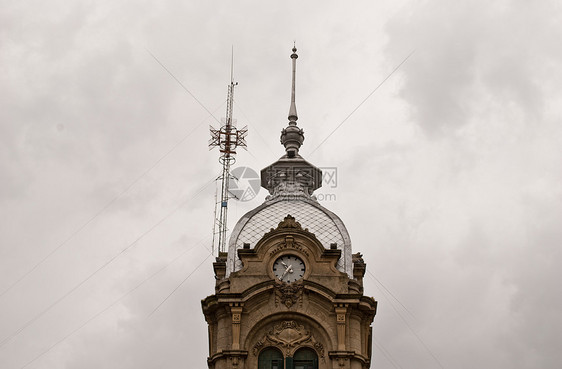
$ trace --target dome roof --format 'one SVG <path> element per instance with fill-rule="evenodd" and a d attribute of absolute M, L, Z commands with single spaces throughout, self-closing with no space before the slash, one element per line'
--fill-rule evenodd
<path fill-rule="evenodd" d="M 322 171 L 302 158 L 299 154 L 299 149 L 304 141 L 304 131 L 297 126 L 297 115 L 295 101 L 295 87 L 297 50 L 293 47 L 292 62 L 292 82 L 291 101 L 288 126 L 282 131 L 281 142 L 285 148 L 286 154 L 278 160 L 261 171 L 261 186 L 267 189 L 270 194 L 263 204 L 245 214 L 238 222 L 233 230 L 230 239 L 227 256 L 226 276 L 241 269 L 242 263 L 238 256 L 237 250 L 243 247 L 246 242 L 253 248 L 263 236 L 282 221 L 287 215 L 291 215 L 304 228 L 308 228 L 309 232 L 313 233 L 326 249 L 330 249 L 333 243 L 342 251 L 341 256 L 336 266 L 341 271 L 347 273 L 349 277 L 353 279 L 352 268 L 351 241 L 346 228 L 338 216 L 321 206 L 312 193 L 322 185 Z"/>
<path fill-rule="evenodd" d="M 278 197 L 266 202 L 245 214 L 238 222 L 233 230 L 230 238 L 227 262 L 227 275 L 242 268 L 242 264 L 237 255 L 237 250 L 243 247 L 244 243 L 248 243 L 254 248 L 258 241 L 288 215 L 292 216 L 305 228 L 315 235 L 325 248 L 329 249 L 332 243 L 336 243 L 338 249 L 342 249 L 342 256 L 338 262 L 337 268 L 352 277 L 351 242 L 347 229 L 339 217 L 322 206 L 315 199 L 303 197 Z"/>

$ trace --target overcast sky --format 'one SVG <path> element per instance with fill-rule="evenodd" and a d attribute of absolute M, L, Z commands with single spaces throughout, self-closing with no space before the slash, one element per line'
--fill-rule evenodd
<path fill-rule="evenodd" d="M 560 271 L 562 231 L 562 7 L 557 1 L 355 1 L 349 4 L 333 1 L 237 2 L 201 1 L 0 1 L 0 368 L 94 369 L 206 368 L 207 332 L 199 300 L 215 292 L 210 253 L 215 187 L 213 180 L 220 171 L 217 151 L 208 151 L 208 127 L 224 116 L 232 45 L 237 86 L 234 113 L 240 126 L 249 125 L 248 152 L 240 151 L 236 165 L 260 170 L 284 154 L 278 135 L 287 122 L 290 93 L 290 50 L 296 40 L 299 56 L 297 70 L 297 108 L 306 139 L 300 153 L 318 167 L 337 167 L 337 186 L 318 189 L 323 205 L 340 216 L 350 231 L 354 252 L 362 252 L 367 263 L 366 292 L 380 302 L 374 325 L 373 368 L 561 368 L 562 362 Z M 252 202 L 231 202 L 230 226 L 246 212 L 262 203 L 266 194 L 263 189 Z M 409 59 L 323 143 L 327 136 L 413 51 Z M 196 97 L 191 96 L 162 65 Z"/>

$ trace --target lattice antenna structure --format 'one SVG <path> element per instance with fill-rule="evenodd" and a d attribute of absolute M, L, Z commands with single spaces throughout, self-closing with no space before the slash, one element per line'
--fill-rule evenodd
<path fill-rule="evenodd" d="M 234 90 L 238 83 L 235 83 L 233 77 L 233 58 L 231 64 L 231 80 L 228 88 L 227 99 L 226 118 L 221 120 L 222 125 L 219 130 L 210 126 L 211 139 L 209 141 L 209 150 L 219 146 L 220 157 L 219 161 L 222 165 L 222 175 L 217 179 L 221 181 L 221 191 L 220 202 L 216 202 L 216 206 L 220 206 L 219 215 L 217 219 L 215 210 L 215 220 L 213 228 L 213 243 L 212 248 L 213 254 L 217 249 L 216 241 L 218 233 L 218 252 L 226 252 L 227 228 L 227 221 L 228 201 L 230 196 L 229 189 L 229 182 L 231 178 L 230 169 L 231 165 L 235 163 L 236 148 L 241 147 L 246 149 L 247 145 L 245 139 L 248 133 L 247 126 L 237 130 L 235 125 L 237 121 L 232 118 L 233 112 Z"/>

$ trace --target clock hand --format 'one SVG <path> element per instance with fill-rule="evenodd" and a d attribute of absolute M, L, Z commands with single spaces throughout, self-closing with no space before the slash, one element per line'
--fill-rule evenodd
<path fill-rule="evenodd" d="M 280 278 L 280 280 L 284 280 L 283 279 L 289 270 L 288 266 Z"/>
<path fill-rule="evenodd" d="M 288 272 L 289 273 L 293 273 L 293 270 L 292 265 L 286 265 L 286 269 L 282 275 L 280 279 L 282 280 Z"/>

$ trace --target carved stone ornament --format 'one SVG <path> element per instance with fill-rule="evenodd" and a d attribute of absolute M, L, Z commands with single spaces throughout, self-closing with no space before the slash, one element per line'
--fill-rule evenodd
<path fill-rule="evenodd" d="M 267 183 L 267 187 L 271 195 L 266 196 L 265 200 L 268 201 L 274 200 L 279 198 L 290 199 L 306 198 L 307 199 L 316 199 L 313 195 L 314 185 L 310 180 L 300 178 L 293 181 L 286 179 L 287 175 L 283 172 L 278 172 L 276 177 L 272 177 Z M 303 173 L 297 173 L 298 176 Z"/>
<path fill-rule="evenodd" d="M 284 219 L 284 220 L 279 223 L 277 229 L 284 229 L 288 228 L 301 230 L 303 229 L 300 223 L 296 221 L 294 217 L 292 217 L 289 213 Z"/>
<path fill-rule="evenodd" d="M 297 250 L 303 253 L 304 255 L 309 256 L 309 253 L 306 246 L 299 242 L 295 242 L 293 235 L 287 235 L 283 241 L 279 243 L 274 247 L 273 247 L 269 253 L 270 256 L 273 256 L 281 251 L 289 248 L 292 249 Z M 310 234 L 315 237 L 313 233 Z"/>
<path fill-rule="evenodd" d="M 364 260 L 361 253 L 357 253 L 352 255 L 352 262 L 355 264 L 361 264 L 361 265 L 365 264 Z"/>
<path fill-rule="evenodd" d="M 253 353 L 255 357 L 264 345 L 279 347 L 287 356 L 292 355 L 297 348 L 304 345 L 313 347 L 317 352 L 320 358 L 324 358 L 324 348 L 322 344 L 316 340 L 309 330 L 305 329 L 306 328 L 295 321 L 284 321 L 277 324 L 264 335 L 263 338 L 257 341 L 253 348 Z"/>
<path fill-rule="evenodd" d="M 288 308 L 294 305 L 300 301 L 302 297 L 303 287 L 303 283 L 291 283 L 291 284 L 278 281 L 275 284 L 276 305 L 279 303 L 284 304 Z"/>

